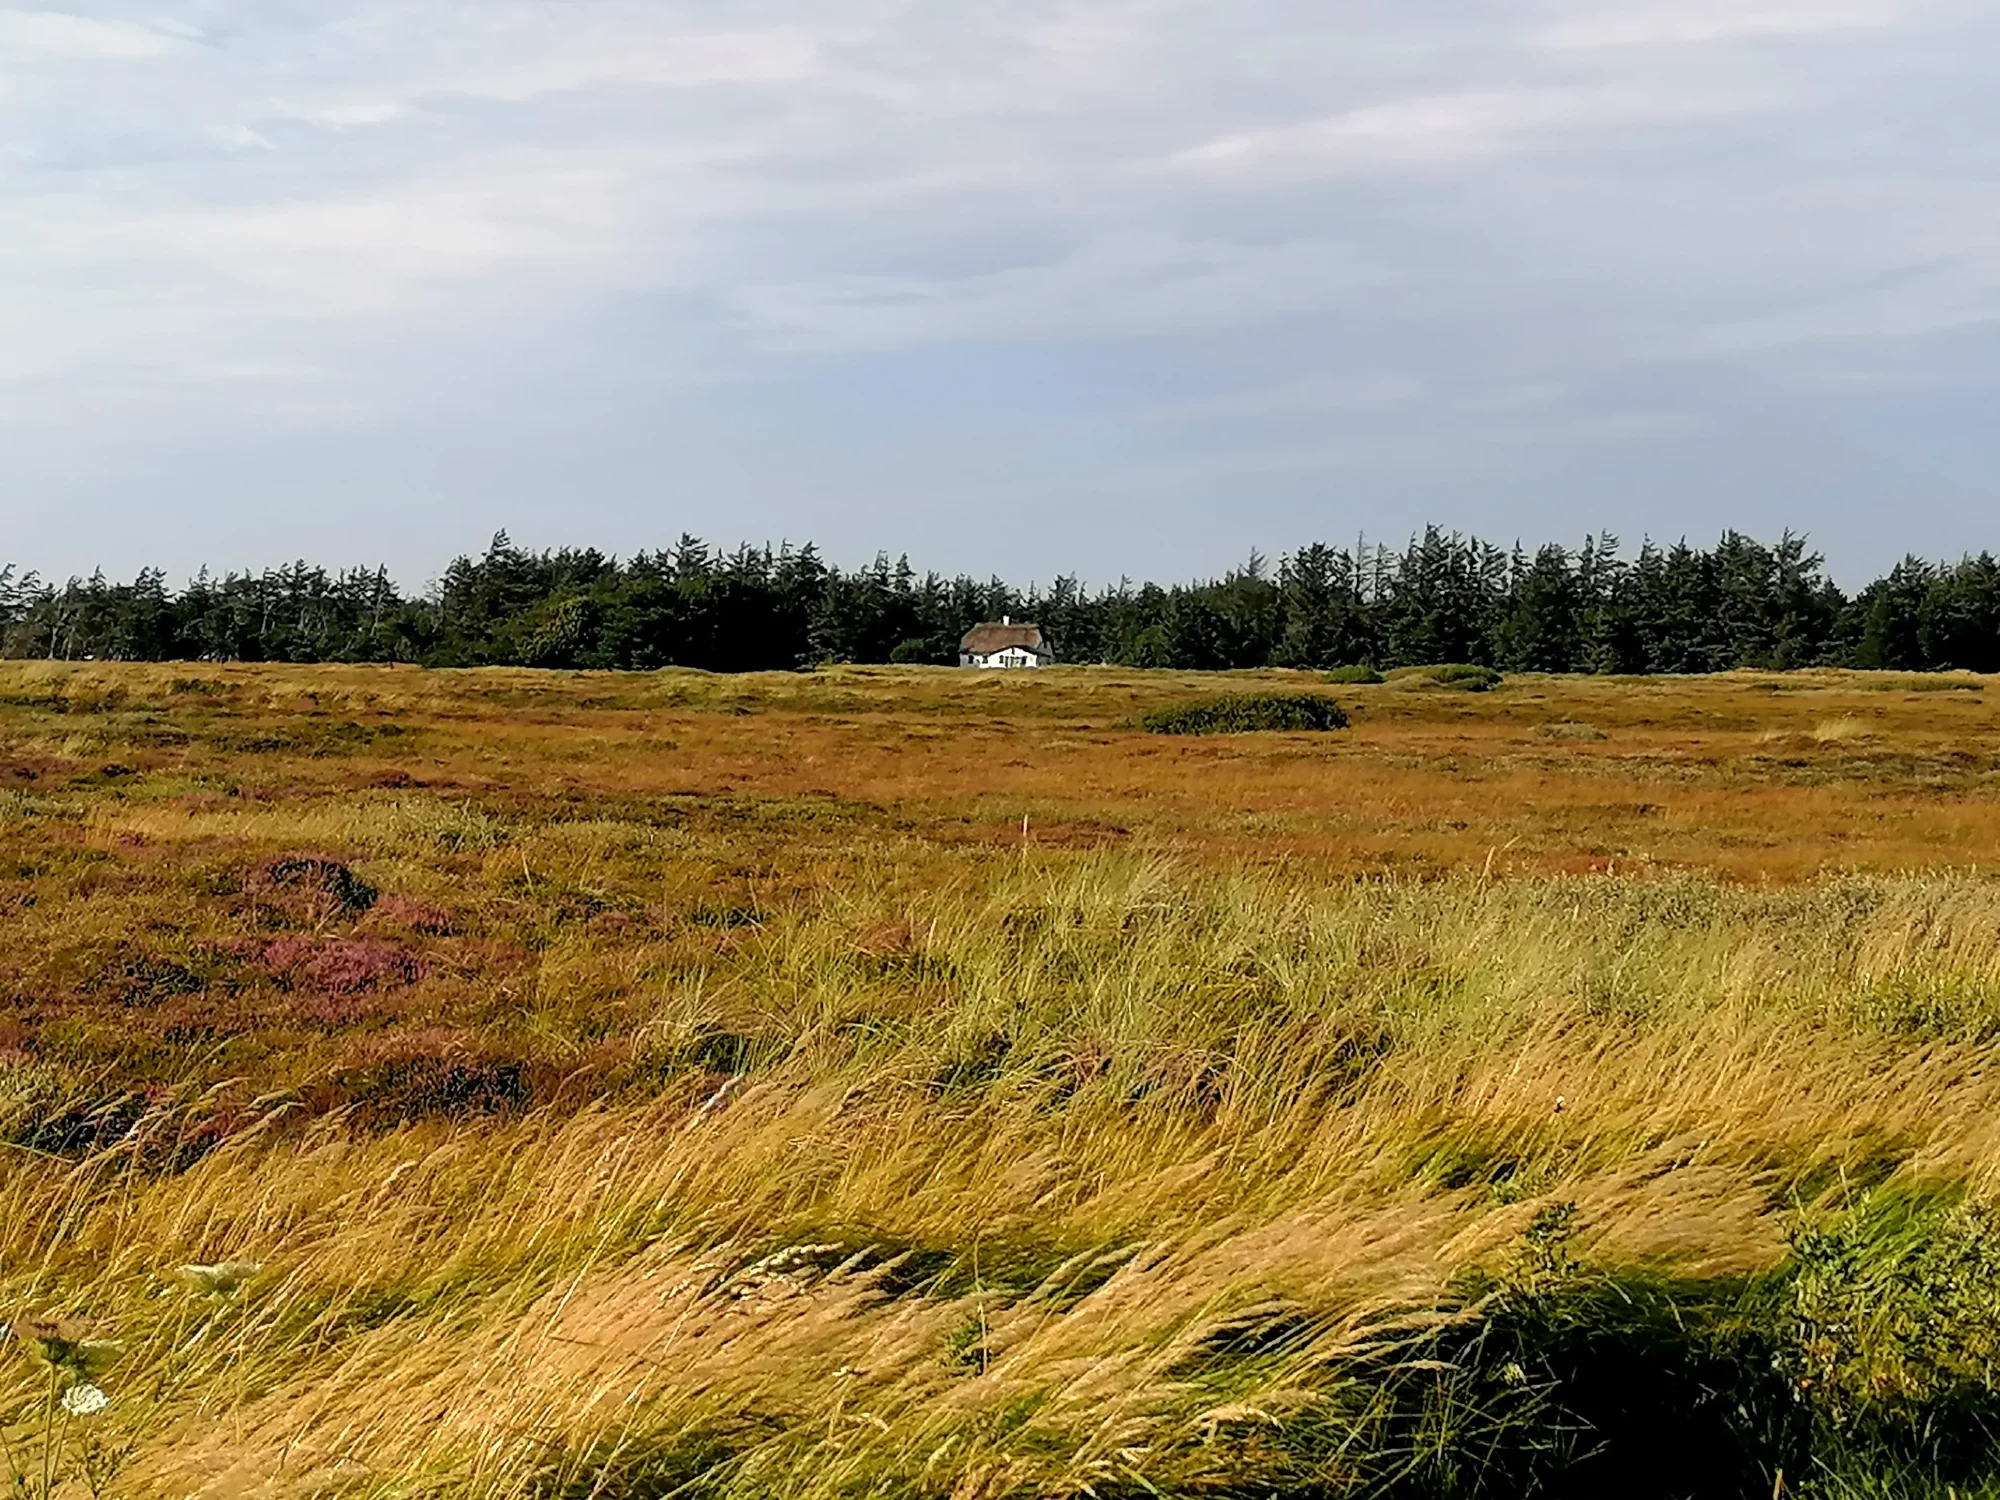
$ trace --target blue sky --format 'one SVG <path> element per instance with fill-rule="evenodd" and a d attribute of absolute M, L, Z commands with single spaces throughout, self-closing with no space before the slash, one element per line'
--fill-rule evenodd
<path fill-rule="evenodd" d="M 0 4 L 0 551 L 49 572 L 380 559 L 413 584 L 502 525 L 523 542 L 637 549 L 692 530 L 715 539 L 814 538 L 843 560 L 906 548 L 920 564 L 1037 576 L 1187 576 L 1315 538 L 1400 537 L 1429 519 L 1501 540 L 1808 530 L 1850 581 L 1900 554 L 2000 547 L 2000 103 L 2000 7 L 1983 0 L 730 0 L 103 0 L 58 11 Z"/>

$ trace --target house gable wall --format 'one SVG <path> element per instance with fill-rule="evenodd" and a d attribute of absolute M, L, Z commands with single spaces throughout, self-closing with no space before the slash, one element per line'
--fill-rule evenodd
<path fill-rule="evenodd" d="M 961 665 L 982 669 L 1025 669 L 1038 668 L 1044 663 L 1041 655 L 1024 649 L 1010 647 L 1000 651 L 984 654 L 962 654 Z"/>

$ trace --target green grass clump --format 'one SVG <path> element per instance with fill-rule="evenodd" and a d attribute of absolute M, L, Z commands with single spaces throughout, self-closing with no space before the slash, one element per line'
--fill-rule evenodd
<path fill-rule="evenodd" d="M 1336 667 L 1322 674 L 1322 680 L 1333 685 L 1370 685 L 1381 684 L 1384 680 L 1382 674 L 1373 667 L 1364 664 Z"/>
<path fill-rule="evenodd" d="M 1500 685 L 1504 681 L 1503 674 L 1490 667 L 1470 664 L 1441 664 L 1394 669 L 1388 675 L 1388 679 L 1420 686 L 1430 685 L 1458 691 L 1483 692 Z"/>
<path fill-rule="evenodd" d="M 1139 725 L 1150 733 L 1192 735 L 1243 733 L 1265 731 L 1306 732 L 1330 731 L 1347 727 L 1348 717 L 1339 704 L 1330 698 L 1312 693 L 1226 694 L 1165 706 L 1142 715 Z"/>

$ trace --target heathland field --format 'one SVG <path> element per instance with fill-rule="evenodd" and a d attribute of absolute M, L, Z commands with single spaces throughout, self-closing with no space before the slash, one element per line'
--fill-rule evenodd
<path fill-rule="evenodd" d="M 0 664 L 0 1143 L 0 1407 L 18 1494 L 583 1500 L 1114 1497 L 2000 1495 L 2000 680 L 1831 673 L 1632 680 L 1522 677 L 1473 693 L 1419 675 L 1351 687 L 1280 672 L 1224 677 L 1074 668 L 1000 677 L 892 667 L 746 676 Z M 1177 736 L 1137 728 L 1146 712 L 1221 692 L 1323 692 L 1348 710 L 1344 731 Z"/>

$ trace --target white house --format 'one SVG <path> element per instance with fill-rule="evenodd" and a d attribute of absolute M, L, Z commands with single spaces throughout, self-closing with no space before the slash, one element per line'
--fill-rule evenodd
<path fill-rule="evenodd" d="M 1000 622 L 978 624 L 962 638 L 960 649 L 960 666 L 984 669 L 1013 669 L 1036 668 L 1054 663 L 1054 653 L 1034 624 L 1016 624 L 1004 616 Z"/>

